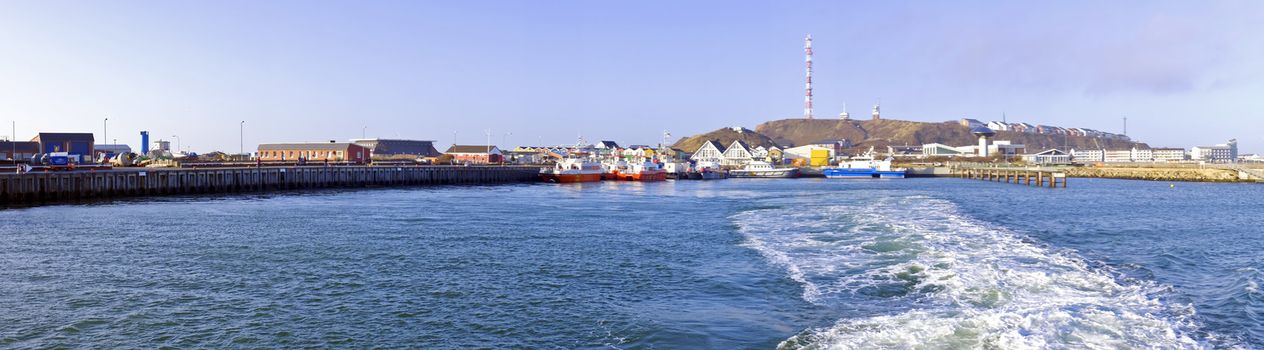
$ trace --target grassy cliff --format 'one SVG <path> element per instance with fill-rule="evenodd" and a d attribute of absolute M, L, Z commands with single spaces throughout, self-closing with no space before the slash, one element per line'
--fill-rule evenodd
<path fill-rule="evenodd" d="M 727 147 L 735 140 L 740 140 L 746 143 L 752 147 L 762 146 L 769 147 L 777 145 L 771 138 L 757 132 L 743 128 L 736 130 L 732 128 L 723 128 L 707 133 L 683 138 L 671 146 L 674 148 L 689 152 L 695 152 L 705 141 L 710 140 L 718 142 L 722 148 Z"/>
<path fill-rule="evenodd" d="M 940 143 L 952 146 L 976 145 L 977 139 L 968 128 L 955 122 L 932 123 L 896 120 L 868 120 L 784 119 L 762 123 L 756 127 L 756 132 L 766 136 L 781 146 L 793 146 L 819 142 L 819 141 L 845 139 L 860 147 L 884 147 L 890 145 L 921 145 L 931 143 Z M 1068 146 L 1074 148 L 1129 148 L 1135 144 L 1131 142 L 1090 137 L 1030 134 L 1005 131 L 998 131 L 995 140 L 1011 140 L 1014 144 L 1025 144 L 1029 153 L 1049 148 Z"/>

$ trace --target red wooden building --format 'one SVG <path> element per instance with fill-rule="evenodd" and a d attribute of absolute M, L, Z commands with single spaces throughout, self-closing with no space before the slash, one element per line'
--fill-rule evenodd
<path fill-rule="evenodd" d="M 503 162 L 503 154 L 496 146 L 478 145 L 453 145 L 444 153 L 452 156 L 455 163 L 482 164 L 499 163 Z"/>
<path fill-rule="evenodd" d="M 369 158 L 369 152 L 367 148 L 353 143 L 342 143 L 330 142 L 328 143 L 294 143 L 260 144 L 258 148 L 257 158 L 263 161 L 297 161 L 301 159 L 310 162 L 346 162 L 362 164 L 367 162 Z"/>

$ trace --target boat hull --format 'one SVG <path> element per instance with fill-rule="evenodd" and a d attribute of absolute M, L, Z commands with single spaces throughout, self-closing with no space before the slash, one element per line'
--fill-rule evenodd
<path fill-rule="evenodd" d="M 884 178 L 905 178 L 905 171 L 901 170 L 882 171 L 873 169 L 828 168 L 823 170 L 823 174 L 826 178 L 837 179 L 861 179 Z"/>
<path fill-rule="evenodd" d="M 730 170 L 728 173 L 728 177 L 737 178 L 796 178 L 799 174 L 799 169 L 773 169 L 769 170 Z"/>
<path fill-rule="evenodd" d="M 622 181 L 666 181 L 666 172 L 657 171 L 655 172 L 625 173 L 613 173 L 614 179 Z"/>
<path fill-rule="evenodd" d="M 602 181 L 602 174 L 598 173 L 585 173 L 583 174 L 540 174 L 540 178 L 545 182 L 562 183 L 570 183 L 593 182 Z"/>
<path fill-rule="evenodd" d="M 696 180 L 716 180 L 728 178 L 725 172 L 719 172 L 709 171 L 707 172 L 690 172 L 684 173 L 680 175 L 679 179 Z"/>

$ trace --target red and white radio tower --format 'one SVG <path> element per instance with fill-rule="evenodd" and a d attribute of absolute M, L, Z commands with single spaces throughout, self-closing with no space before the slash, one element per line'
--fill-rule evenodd
<path fill-rule="evenodd" d="M 808 34 L 805 40 L 806 68 L 806 86 L 804 110 L 804 117 L 807 119 L 813 119 L 812 92 L 812 39 L 810 34 Z"/>

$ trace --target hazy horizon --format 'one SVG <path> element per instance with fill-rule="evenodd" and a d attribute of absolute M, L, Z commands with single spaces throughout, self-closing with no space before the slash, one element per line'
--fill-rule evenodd
<path fill-rule="evenodd" d="M 816 117 L 834 120 L 845 104 L 854 119 L 867 119 L 874 101 L 881 99 L 884 118 L 934 122 L 970 118 L 1075 127 L 1122 133 L 1122 116 L 1128 116 L 1128 136 L 1154 146 L 1192 147 L 1238 139 L 1244 153 L 1264 153 L 1264 122 L 1257 116 L 1264 108 L 1264 42 L 1255 37 L 1264 30 L 1264 3 L 1245 1 L 1185 2 L 1065 2 L 1042 4 L 979 1 L 875 3 L 799 2 L 647 2 L 625 3 L 555 2 L 276 2 L 45 1 L 0 3 L 0 51 L 6 62 L 0 69 L 0 123 L 16 122 L 19 141 L 39 131 L 92 132 L 101 139 L 103 119 L 109 117 L 109 139 L 139 147 L 139 130 L 150 130 L 151 139 L 179 139 L 194 151 L 238 151 L 239 122 L 245 120 L 245 150 L 266 142 L 346 140 L 363 136 L 435 140 L 440 147 L 453 143 L 483 144 L 487 128 L 500 146 L 573 143 L 580 133 L 589 141 L 615 140 L 623 144 L 655 144 L 665 129 L 676 139 L 729 126 L 755 127 L 761 121 L 802 117 L 804 34 L 813 34 Z M 9 125 L 0 125 L 0 134 L 10 135 Z"/>

